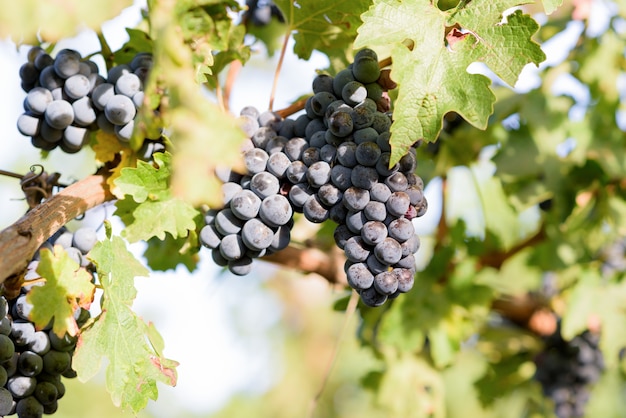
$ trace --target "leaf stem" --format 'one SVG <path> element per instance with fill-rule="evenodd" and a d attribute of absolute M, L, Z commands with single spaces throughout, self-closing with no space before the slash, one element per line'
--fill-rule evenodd
<path fill-rule="evenodd" d="M 98 30 L 97 35 L 101 48 L 101 54 L 106 62 L 107 70 L 111 69 L 112 65 L 113 65 L 114 55 L 107 41 L 102 32 Z"/>
<path fill-rule="evenodd" d="M 275 72 L 274 77 L 272 88 L 270 96 L 269 107 L 270 112 L 273 108 L 275 96 L 278 80 L 284 59 L 285 54 L 289 39 L 291 35 L 291 31 L 288 31 L 285 35 L 281 49 L 281 51 Z"/>

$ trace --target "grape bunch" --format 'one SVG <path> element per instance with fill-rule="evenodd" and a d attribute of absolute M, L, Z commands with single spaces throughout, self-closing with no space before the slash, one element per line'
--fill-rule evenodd
<path fill-rule="evenodd" d="M 329 219 L 338 224 L 334 234 L 336 243 L 346 253 L 345 269 L 349 285 L 359 293 L 364 303 L 370 306 L 378 306 L 412 288 L 416 271 L 414 255 L 420 243 L 411 220 L 426 213 L 427 202 L 423 192 L 423 182 L 414 172 L 416 168 L 416 156 L 414 148 L 393 167 L 389 167 L 391 154 L 390 135 L 391 117 L 378 109 L 384 108 L 384 88 L 378 81 L 382 74 L 374 51 L 365 49 L 358 52 L 352 65 L 335 76 L 319 75 L 313 81 L 313 95 L 306 101 L 305 112 L 295 119 L 283 119 L 271 112 L 260 113 L 254 108 L 243 108 L 240 118 L 243 128 L 250 138 L 243 150 L 247 173 L 238 174 L 226 169 L 217 174 L 223 182 L 224 208 L 207 212 L 206 225 L 199 234 L 202 244 L 212 249 L 213 258 L 221 266 L 227 265 L 234 274 L 246 274 L 250 271 L 252 259 L 281 249 L 288 244 L 293 212 L 302 213 L 307 220 L 318 224 Z M 270 216 L 264 210 L 267 202 L 276 202 L 276 211 Z M 274 239 L 281 245 L 271 244 Z"/>
<path fill-rule="evenodd" d="M 200 232 L 200 242 L 212 250 L 212 256 L 217 265 L 228 267 L 231 272 L 238 275 L 246 275 L 251 271 L 253 259 L 265 256 L 285 248 L 290 240 L 290 232 L 293 225 L 293 209 L 287 197 L 283 194 L 288 171 L 292 161 L 284 151 L 295 149 L 304 140 L 300 138 L 286 139 L 292 136 L 292 132 L 288 132 L 290 124 L 271 112 L 260 113 L 254 108 L 248 107 L 242 110 L 241 119 L 243 129 L 247 132 L 250 138 L 244 146 L 243 154 L 246 170 L 246 174 L 239 174 L 227 168 L 217 169 L 217 176 L 222 180 L 223 208 L 210 210 L 205 215 L 206 224 Z"/>
<path fill-rule="evenodd" d="M 33 418 L 55 413 L 58 406 L 58 400 L 64 396 L 65 390 L 61 377 L 72 378 L 77 375 L 71 366 L 73 352 L 76 347 L 77 337 L 66 334 L 61 338 L 52 331 L 53 322 L 43 329 L 37 330 L 29 318 L 33 306 L 27 300 L 28 293 L 32 288 L 43 284 L 37 270 L 38 252 L 27 268 L 22 286 L 17 297 L 7 300 L 7 296 L 0 296 L 0 417 L 16 414 L 20 418 Z M 94 268 L 85 256 L 95 244 L 97 239 L 95 230 L 88 227 L 79 228 L 73 234 L 64 227 L 39 248 L 50 248 L 54 244 L 63 246 L 73 260 L 89 271 Z M 82 327 L 90 317 L 89 311 L 79 307 L 73 314 L 78 326 Z"/>
<path fill-rule="evenodd" d="M 535 358 L 536 368 L 535 378 L 542 386 L 544 395 L 553 400 L 555 405 L 555 413 L 558 418 L 584 417 L 584 410 L 590 395 L 590 386 L 598 380 L 604 368 L 603 356 L 598 346 L 600 336 L 587 331 L 575 337 L 570 341 L 564 340 L 558 328 L 557 331 L 546 339 L 543 351 Z"/>
<path fill-rule="evenodd" d="M 268 25 L 273 17 L 277 18 L 280 22 L 284 22 L 284 16 L 272 0 L 246 0 L 246 10 L 243 14 L 243 19 L 245 22 L 249 22 L 256 26 L 264 26 Z"/>
<path fill-rule="evenodd" d="M 132 136 L 137 109 L 143 104 L 143 83 L 152 64 L 151 54 L 143 53 L 137 54 L 129 64 L 118 65 L 110 70 L 106 79 L 99 75 L 98 67 L 92 60 L 84 60 L 77 51 L 70 49 L 63 49 L 53 58 L 40 47 L 32 47 L 28 54 L 28 61 L 20 67 L 21 86 L 27 93 L 24 103 L 24 113 L 18 118 L 17 125 L 18 129 L 23 135 L 31 137 L 31 141 L 34 146 L 43 150 L 49 151 L 58 147 L 67 153 L 76 153 L 89 142 L 91 132 L 99 129 L 115 135 L 121 142 L 128 142 Z M 158 141 L 161 135 L 160 130 L 147 139 L 153 142 Z"/>

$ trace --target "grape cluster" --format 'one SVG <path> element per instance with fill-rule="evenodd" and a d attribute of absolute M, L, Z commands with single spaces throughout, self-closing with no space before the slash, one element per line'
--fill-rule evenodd
<path fill-rule="evenodd" d="M 251 270 L 253 259 L 267 255 L 285 248 L 290 240 L 290 231 L 293 224 L 293 209 L 288 199 L 283 193 L 288 170 L 292 161 L 283 150 L 296 148 L 302 138 L 286 139 L 293 135 L 287 131 L 290 124 L 271 112 L 259 113 L 256 109 L 249 107 L 242 110 L 241 120 L 243 128 L 250 137 L 243 150 L 246 173 L 242 175 L 227 168 L 217 170 L 218 177 L 224 182 L 222 186 L 224 208 L 217 210 L 209 210 L 205 216 L 206 226 L 200 231 L 200 239 L 203 245 L 211 249 L 214 261 L 221 266 L 227 266 L 232 273 L 239 275 L 247 275 Z"/>
<path fill-rule="evenodd" d="M 108 79 L 101 77 L 97 66 L 92 60 L 84 60 L 77 51 L 70 49 L 63 49 L 53 58 L 39 47 L 32 47 L 28 54 L 28 61 L 20 67 L 21 86 L 27 93 L 24 103 L 24 113 L 18 118 L 17 125 L 18 129 L 23 135 L 31 137 L 31 142 L 35 147 L 48 151 L 58 147 L 67 153 L 76 153 L 89 142 L 91 132 L 99 129 L 116 135 L 121 142 L 129 142 L 133 131 L 135 115 L 143 102 L 143 83 L 152 63 L 152 55 L 143 53 L 136 55 L 129 65 L 124 64 L 112 68 L 109 72 Z M 160 131 L 148 140 L 157 141 L 161 135 Z"/>
<path fill-rule="evenodd" d="M 201 243 L 212 249 L 213 259 L 236 274 L 246 274 L 250 271 L 252 259 L 282 249 L 288 244 L 293 212 L 302 213 L 307 220 L 318 224 L 330 219 L 338 224 L 334 234 L 336 243 L 347 254 L 345 269 L 349 285 L 357 291 L 366 305 L 376 306 L 412 288 L 415 274 L 415 254 L 420 244 L 411 219 L 424 215 L 427 208 L 422 179 L 415 175 L 416 159 L 414 148 L 396 164 L 390 168 L 390 116 L 380 111 L 384 88 L 377 82 L 381 74 L 376 54 L 371 50 L 365 49 L 358 52 L 352 65 L 335 76 L 319 75 L 313 81 L 313 96 L 306 101 L 305 113 L 294 119 L 282 119 L 273 112 L 260 113 L 251 107 L 243 109 L 240 117 L 243 128 L 250 138 L 243 149 L 246 171 L 244 175 L 220 169 L 217 176 L 223 181 L 224 209 L 207 211 L 206 224 L 200 234 Z"/>
<path fill-rule="evenodd" d="M 27 300 L 28 293 L 32 288 L 44 284 L 36 271 L 39 263 L 37 253 L 35 257 L 28 265 L 19 295 L 8 301 L 5 296 L 0 296 L 0 417 L 16 414 L 20 418 L 40 417 L 44 414 L 53 414 L 57 409 L 59 400 L 64 396 L 65 389 L 61 377 L 72 378 L 77 375 L 71 366 L 72 356 L 76 346 L 77 338 L 66 334 L 61 338 L 52 331 L 53 322 L 43 329 L 37 330 L 29 318 L 33 306 Z M 94 266 L 85 257 L 97 240 L 95 229 L 83 227 L 71 233 L 64 226 L 60 231 L 48 240 L 41 248 L 49 248 L 54 244 L 63 246 L 71 257 L 84 268 L 90 269 Z M 82 327 L 90 317 L 89 311 L 79 307 L 73 314 L 78 326 Z"/>
<path fill-rule="evenodd" d="M 590 395 L 590 385 L 598 380 L 604 367 L 603 357 L 598 345 L 600 336 L 587 331 L 575 337 L 570 341 L 563 340 L 560 329 L 546 339 L 544 349 L 535 359 L 537 370 L 534 378 L 542 385 L 544 395 L 552 399 L 555 404 L 555 413 L 558 418 L 566 418 L 583 417 L 585 407 Z"/>

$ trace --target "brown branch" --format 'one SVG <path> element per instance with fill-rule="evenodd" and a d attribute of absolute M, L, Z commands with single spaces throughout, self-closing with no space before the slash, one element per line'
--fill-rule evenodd
<path fill-rule="evenodd" d="M 228 70 L 226 79 L 224 84 L 223 93 L 223 104 L 226 111 L 229 111 L 230 107 L 230 98 L 235 81 L 242 67 L 241 61 L 235 59 L 230 65 Z"/>
<path fill-rule="evenodd" d="M 270 98 L 269 105 L 269 110 L 272 111 L 279 77 L 286 52 L 287 45 L 291 35 L 291 30 L 285 34 L 285 35 L 279 58 L 275 72 L 274 77 Z"/>
<path fill-rule="evenodd" d="M 267 261 L 286 267 L 303 272 L 310 273 L 315 273 L 321 276 L 332 284 L 336 284 L 347 285 L 346 278 L 343 270 L 343 266 L 345 259 L 341 250 L 334 246 L 332 251 L 325 252 L 316 248 L 300 248 L 293 245 L 291 245 L 278 252 L 262 258 Z"/>
<path fill-rule="evenodd" d="M 479 268 L 487 266 L 499 269 L 505 261 L 515 255 L 522 250 L 528 247 L 531 247 L 544 241 L 547 237 L 545 230 L 542 226 L 534 235 L 519 243 L 507 251 L 490 252 L 480 257 L 479 262 Z"/>
<path fill-rule="evenodd" d="M 13 224 L 0 232 L 0 282 L 2 283 L 11 278 L 18 278 L 39 247 L 52 235 L 68 222 L 89 210 L 113 198 L 106 186 L 106 174 L 95 174 L 67 187 L 60 192 L 28 212 Z"/>
<path fill-rule="evenodd" d="M 305 97 L 293 103 L 289 106 L 285 108 L 279 110 L 274 113 L 280 114 L 279 115 L 283 118 L 285 118 L 305 108 L 306 101 L 307 101 L 309 97 Z"/>

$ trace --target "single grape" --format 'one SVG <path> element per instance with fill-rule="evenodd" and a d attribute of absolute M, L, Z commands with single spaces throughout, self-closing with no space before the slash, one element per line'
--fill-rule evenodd
<path fill-rule="evenodd" d="M 294 206 L 298 208 L 302 208 L 308 199 L 314 192 L 314 191 L 308 183 L 298 183 L 291 187 L 288 193 L 288 197 L 291 202 Z"/>
<path fill-rule="evenodd" d="M 374 249 L 374 253 L 376 257 L 380 262 L 388 265 L 392 265 L 396 263 L 401 259 L 402 255 L 402 250 L 400 245 L 394 238 L 387 237 L 376 245 Z"/>
<path fill-rule="evenodd" d="M 67 79 L 72 76 L 79 73 L 80 68 L 81 56 L 77 51 L 69 49 L 64 49 L 59 51 L 54 61 L 54 69 L 58 76 L 64 79 Z"/>
<path fill-rule="evenodd" d="M 373 116 L 372 123 L 371 127 L 376 130 L 379 134 L 379 138 L 382 143 L 386 144 L 384 151 L 389 152 L 390 151 L 389 140 L 389 130 L 391 125 L 391 121 L 390 117 L 385 114 L 381 112 L 376 112 Z M 383 149 L 383 147 L 380 142 L 377 141 L 378 145 Z M 385 134 L 381 140 L 380 137 L 384 132 Z M 385 137 L 387 138 L 385 142 Z"/>
<path fill-rule="evenodd" d="M 287 198 L 281 195 L 274 195 L 263 199 L 259 212 L 260 217 L 267 225 L 275 227 L 285 225 L 291 218 L 293 214 L 293 211 Z"/>
<path fill-rule="evenodd" d="M 130 66 L 126 64 L 122 64 L 113 67 L 109 70 L 107 79 L 109 83 L 115 85 L 118 79 L 123 76 L 123 75 L 128 74 L 133 72 Z"/>
<path fill-rule="evenodd" d="M 58 391 L 56 387 L 53 383 L 44 381 L 37 383 L 34 393 L 35 398 L 43 405 L 49 405 L 53 403 L 57 400 L 58 395 Z"/>
<path fill-rule="evenodd" d="M 351 134 L 353 130 L 353 122 L 351 112 L 346 111 L 342 110 L 339 110 L 334 113 L 328 118 L 328 128 L 331 133 L 336 136 L 342 138 L 347 136 Z"/>
<path fill-rule="evenodd" d="M 269 172 L 261 172 L 254 175 L 251 180 L 250 185 L 250 190 L 253 192 L 261 199 L 277 194 L 279 192 L 280 186 L 278 178 L 274 175 Z"/>
<path fill-rule="evenodd" d="M 276 137 L 277 133 L 272 129 L 268 127 L 259 127 L 254 133 L 251 138 L 253 142 L 256 147 L 261 149 L 265 149 L 270 140 Z"/>
<path fill-rule="evenodd" d="M 369 201 L 363 211 L 366 218 L 371 221 L 378 221 L 382 222 L 386 219 L 387 215 L 386 207 L 384 203 L 372 200 Z M 371 199 L 371 192 L 370 197 Z"/>
<path fill-rule="evenodd" d="M 360 234 L 362 229 L 364 225 L 368 220 L 367 219 L 362 211 L 348 211 L 345 217 L 345 223 L 349 230 L 355 234 Z"/>
<path fill-rule="evenodd" d="M 353 236 L 346 241 L 343 248 L 346 256 L 348 260 L 355 262 L 364 262 L 370 254 L 371 250 L 365 241 L 361 236 Z"/>
<path fill-rule="evenodd" d="M 373 83 L 369 83 L 365 84 L 365 85 L 367 92 L 367 97 L 372 100 L 376 102 L 378 102 L 383 96 L 384 91 L 381 85 L 375 82 L 371 82 Z"/>
<path fill-rule="evenodd" d="M 95 87 L 91 94 L 91 98 L 95 107 L 100 110 L 104 110 L 108 101 L 115 95 L 114 85 L 109 83 L 104 83 Z"/>
<path fill-rule="evenodd" d="M 300 137 L 296 137 L 291 139 L 286 143 L 283 151 L 288 157 L 292 162 L 301 161 L 302 154 L 307 147 L 308 149 L 308 144 L 306 140 Z"/>
<path fill-rule="evenodd" d="M 241 234 L 243 242 L 249 249 L 256 250 L 262 250 L 268 248 L 271 244 L 274 238 L 274 231 L 269 227 L 258 219 L 254 218 L 247 221 L 243 226 Z"/>
<path fill-rule="evenodd" d="M 75 152 L 81 149 L 85 145 L 89 142 L 89 131 L 85 128 L 73 126 L 67 126 L 63 132 L 62 143 L 62 147 L 64 144 L 69 152 Z"/>
<path fill-rule="evenodd" d="M 222 201 L 226 207 L 227 206 L 230 205 L 232 198 L 237 194 L 242 191 L 243 187 L 239 184 L 234 182 L 229 181 L 222 184 L 221 187 L 222 196 Z"/>
<path fill-rule="evenodd" d="M 13 397 L 18 399 L 23 398 L 29 396 L 34 393 L 37 381 L 34 377 L 26 376 L 16 375 L 9 378 L 7 382 L 6 387 L 13 396 Z"/>
<path fill-rule="evenodd" d="M 286 172 L 287 179 L 293 184 L 298 184 L 306 181 L 306 174 L 309 168 L 301 161 L 292 161 L 289 167 L 287 167 Z"/>
<path fill-rule="evenodd" d="M 361 236 L 364 242 L 369 245 L 374 246 L 383 241 L 388 235 L 387 226 L 383 223 L 379 221 L 367 221 L 363 226 L 361 232 Z"/>
<path fill-rule="evenodd" d="M 119 141 L 127 143 L 131 140 L 135 125 L 134 120 L 132 120 L 124 125 L 117 125 L 114 127 L 114 131 Z"/>
<path fill-rule="evenodd" d="M 320 161 L 320 150 L 317 148 L 313 147 L 309 147 L 303 151 L 302 157 L 302 161 L 305 165 L 310 166 L 314 163 L 318 161 Z"/>
<path fill-rule="evenodd" d="M 409 197 L 406 193 L 402 192 L 393 192 L 390 196 L 386 203 L 386 207 L 389 214 L 396 217 L 402 217 L 408 210 L 410 205 L 410 201 Z"/>
<path fill-rule="evenodd" d="M 18 130 L 22 135 L 29 136 L 33 137 L 38 135 L 40 131 L 41 123 L 41 119 L 33 115 L 26 113 L 20 115 L 17 122 L 17 126 Z"/>
<path fill-rule="evenodd" d="M 383 152 L 380 157 L 375 166 L 376 170 L 380 176 L 385 177 L 389 177 L 400 169 L 397 163 L 393 167 L 389 167 L 391 155 L 389 152 Z"/>
<path fill-rule="evenodd" d="M 346 69 L 339 71 L 336 75 L 333 80 L 333 92 L 336 97 L 341 97 L 344 86 L 349 82 L 354 81 L 354 77 L 351 69 Z"/>
<path fill-rule="evenodd" d="M 356 152 L 357 144 L 353 142 L 344 142 L 337 147 L 337 161 L 343 166 L 352 168 L 357 165 Z"/>
<path fill-rule="evenodd" d="M 74 122 L 82 127 L 86 127 L 90 125 L 95 122 L 97 117 L 96 112 L 92 105 L 91 99 L 88 97 L 82 97 L 72 103 L 72 106 L 74 114 Z"/>
<path fill-rule="evenodd" d="M 43 369 L 43 361 L 42 357 L 35 353 L 31 351 L 22 351 L 18 359 L 18 369 L 20 373 L 24 376 L 28 376 L 30 377 L 38 375 Z"/>
<path fill-rule="evenodd" d="M 47 105 L 45 112 L 45 120 L 50 126 L 56 129 L 64 129 L 70 125 L 74 120 L 74 114 L 72 106 L 70 103 L 64 100 L 54 100 Z"/>
<path fill-rule="evenodd" d="M 362 165 L 358 165 L 353 168 L 351 175 L 351 181 L 353 186 L 364 189 L 369 190 L 377 183 L 379 177 L 377 171 L 372 167 L 367 167 Z"/>
<path fill-rule="evenodd" d="M 16 412 L 19 418 L 28 418 L 41 417 L 44 411 L 43 405 L 33 396 L 28 396 L 27 398 L 21 399 L 17 403 L 16 408 Z"/>
<path fill-rule="evenodd" d="M 10 414 L 14 407 L 15 403 L 11 394 L 6 388 L 0 386 L 0 416 L 6 416 Z"/>
<path fill-rule="evenodd" d="M 289 140 L 283 136 L 276 136 L 269 140 L 264 148 L 266 152 L 270 155 L 270 159 L 273 154 L 282 153 L 286 158 L 286 155 L 282 152 L 286 143 Z"/>
<path fill-rule="evenodd" d="M 252 263 L 253 261 L 251 257 L 245 255 L 240 258 L 235 260 L 229 260 L 227 265 L 230 272 L 234 274 L 239 276 L 243 276 L 249 274 L 252 270 Z"/>
<path fill-rule="evenodd" d="M 352 186 L 352 179 L 351 181 L 352 169 L 341 165 L 334 165 L 331 170 L 331 178 L 332 184 L 336 186 L 340 191 L 345 191 Z"/>
<path fill-rule="evenodd" d="M 329 164 L 323 161 L 319 161 L 312 164 L 308 169 L 306 175 L 307 175 L 307 179 L 310 185 L 315 188 L 318 188 L 325 184 L 329 182 L 331 174 L 331 168 Z"/>
<path fill-rule="evenodd" d="M 367 97 L 367 90 L 363 84 L 357 81 L 350 81 L 343 86 L 341 97 L 346 103 L 351 106 L 355 106 L 360 103 L 364 101 Z"/>
<path fill-rule="evenodd" d="M 245 221 L 256 217 L 259 212 L 261 204 L 261 199 L 251 190 L 241 190 L 232 197 L 229 205 L 232 212 L 236 217 Z"/>
<path fill-rule="evenodd" d="M 377 292 L 374 286 L 371 287 L 360 292 L 360 297 L 364 304 L 370 307 L 377 307 L 383 305 L 386 301 L 388 297 Z"/>
<path fill-rule="evenodd" d="M 323 204 L 330 207 L 342 201 L 343 193 L 335 186 L 329 183 L 324 183 L 319 189 L 317 193 L 320 200 Z"/>
<path fill-rule="evenodd" d="M 131 98 L 142 89 L 141 81 L 139 77 L 133 73 L 128 73 L 120 76 L 115 83 L 115 93 L 124 95 Z"/>
<path fill-rule="evenodd" d="M 359 211 L 363 210 L 369 201 L 369 194 L 368 190 L 363 189 L 356 187 L 351 187 L 344 191 L 343 202 L 347 209 L 354 211 Z"/>
<path fill-rule="evenodd" d="M 340 225 L 345 223 L 347 216 L 349 212 L 345 207 L 341 201 L 330 207 L 328 215 L 329 219 Z"/>
<path fill-rule="evenodd" d="M 418 236 L 418 235 L 415 234 L 405 241 L 401 243 L 402 253 L 402 257 L 406 257 L 410 254 L 412 254 L 416 253 L 419 248 L 420 244 L 420 240 Z"/>
<path fill-rule="evenodd" d="M 269 156 L 265 151 L 259 148 L 254 148 L 244 153 L 244 163 L 249 174 L 254 174 L 265 171 L 267 163 Z"/>
<path fill-rule="evenodd" d="M 315 94 L 322 92 L 334 93 L 333 86 L 333 77 L 329 75 L 325 74 L 318 74 L 314 79 L 312 83 L 312 89 Z"/>
<path fill-rule="evenodd" d="M 29 342 L 28 347 L 29 350 L 41 356 L 42 356 L 50 350 L 50 341 L 47 333 L 42 331 L 36 331 L 34 334 L 33 339 Z"/>
<path fill-rule="evenodd" d="M 11 324 L 11 337 L 15 345 L 23 346 L 29 343 L 34 337 L 35 329 L 32 323 L 26 322 L 16 321 L 15 318 Z"/>
<path fill-rule="evenodd" d="M 337 149 L 334 145 L 330 144 L 325 144 L 320 150 L 320 160 L 329 164 L 330 164 L 334 163 L 336 155 Z"/>
<path fill-rule="evenodd" d="M 355 135 L 360 130 L 371 127 L 377 109 L 376 104 L 372 99 L 367 98 L 355 106 L 352 114 L 355 131 Z M 378 132 L 374 129 L 370 128 L 372 130 L 367 132 L 367 136 L 362 135 L 366 132 L 361 133 L 358 141 L 355 136 L 355 142 L 359 143 L 367 140 L 375 142 L 378 136 Z M 370 132 L 373 131 L 374 135 L 372 140 L 372 136 Z"/>
<path fill-rule="evenodd" d="M 312 194 L 306 201 L 303 207 L 303 213 L 306 219 L 314 223 L 319 223 L 323 222 L 328 219 L 329 211 L 322 203 L 317 195 L 318 194 Z"/>
<path fill-rule="evenodd" d="M 392 192 L 401 192 L 405 191 L 408 187 L 408 181 L 406 177 L 403 173 L 399 172 L 395 172 L 388 177 L 385 182 Z"/>
<path fill-rule="evenodd" d="M 348 283 L 353 289 L 360 290 L 364 290 L 372 286 L 374 280 L 374 276 L 372 274 L 369 270 L 366 264 L 362 263 L 356 263 L 352 264 L 347 268 L 346 275 Z"/>
<path fill-rule="evenodd" d="M 375 82 L 380 76 L 380 68 L 377 59 L 373 57 L 369 56 L 364 56 L 357 58 L 355 56 L 355 60 L 352 68 L 352 72 L 354 76 L 354 78 L 365 84 Z"/>
<path fill-rule="evenodd" d="M 26 102 L 28 107 L 31 112 L 37 115 L 43 115 L 49 103 L 53 101 L 52 93 L 48 89 L 41 87 L 36 87 L 29 91 L 26 97 Z"/>
<path fill-rule="evenodd" d="M 223 237 L 219 248 L 220 254 L 227 260 L 235 260 L 240 258 L 244 256 L 246 249 L 241 236 L 237 234 L 230 234 Z"/>
<path fill-rule="evenodd" d="M 290 232 L 291 228 L 287 225 L 282 226 L 278 227 L 275 233 L 269 248 L 273 251 L 279 251 L 287 247 L 290 241 Z"/>
<path fill-rule="evenodd" d="M 283 120 L 281 116 L 278 113 L 268 110 L 263 112 L 259 115 L 258 120 L 261 126 L 267 127 L 276 132 L 278 132 L 282 126 Z"/>
<path fill-rule="evenodd" d="M 383 295 L 389 296 L 393 294 L 397 291 L 398 287 L 398 279 L 396 274 L 391 271 L 386 271 L 376 275 L 374 278 L 374 286 L 377 292 Z"/>
<path fill-rule="evenodd" d="M 116 94 L 107 101 L 104 110 L 107 119 L 114 125 L 125 125 L 131 121 L 136 115 L 136 109 L 132 100 L 128 97 L 120 94 Z"/>
<path fill-rule="evenodd" d="M 311 102 L 311 108 L 313 112 L 316 116 L 323 117 L 329 104 L 335 101 L 336 99 L 335 95 L 325 91 L 321 92 L 315 94 L 314 96 L 310 98 Z"/>
<path fill-rule="evenodd" d="M 373 142 L 363 142 L 356 147 L 355 155 L 358 163 L 364 166 L 369 166 L 367 167 L 375 166 L 381 155 L 381 151 L 377 144 Z"/>
<path fill-rule="evenodd" d="M 6 335 L 0 333 L 0 363 L 11 359 L 15 351 L 15 346 L 11 339 Z"/>
<path fill-rule="evenodd" d="M 235 216 L 230 209 L 223 209 L 216 215 L 215 222 L 215 226 L 219 233 L 223 235 L 236 234 L 240 232 L 243 225 L 243 221 Z"/>
<path fill-rule="evenodd" d="M 78 99 L 86 96 L 90 91 L 91 85 L 89 79 L 85 75 L 79 74 L 75 74 L 66 80 L 63 88 L 66 95 L 72 99 Z"/>
<path fill-rule="evenodd" d="M 392 270 L 396 274 L 398 283 L 398 291 L 405 293 L 411 290 L 414 284 L 414 271 L 409 269 L 396 268 Z"/>
<path fill-rule="evenodd" d="M 389 236 L 395 239 L 400 243 L 406 241 L 415 235 L 415 229 L 412 222 L 405 218 L 398 218 L 389 223 L 388 230 L 389 228 Z"/>
<path fill-rule="evenodd" d="M 401 258 L 394 266 L 399 268 L 414 269 L 415 269 L 416 265 L 416 261 L 414 255 L 410 254 L 405 257 Z"/>

